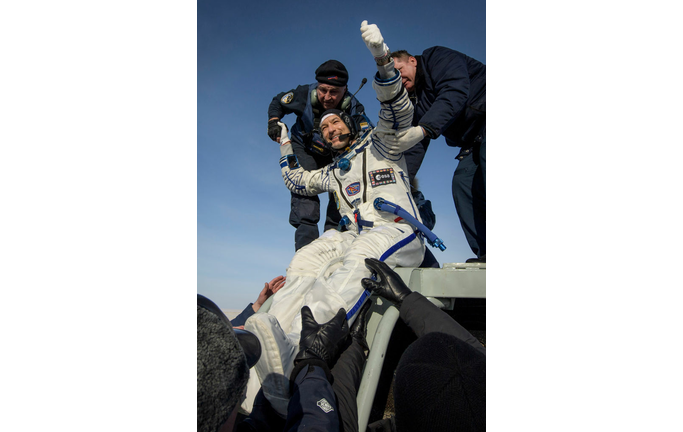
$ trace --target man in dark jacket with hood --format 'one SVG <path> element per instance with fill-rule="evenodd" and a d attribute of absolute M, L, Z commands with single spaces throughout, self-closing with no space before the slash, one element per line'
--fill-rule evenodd
<path fill-rule="evenodd" d="M 400 71 L 403 83 L 415 106 L 413 125 L 422 127 L 427 139 L 410 150 L 415 155 L 406 155 L 406 159 L 413 162 L 409 169 L 411 177 L 415 175 L 421 164 L 430 141 L 444 135 L 447 145 L 461 148 L 456 158 L 460 160 L 453 176 L 452 193 L 456 209 L 467 240 L 476 257 L 467 262 L 485 262 L 486 250 L 486 195 L 485 190 L 486 162 L 486 65 L 459 52 L 444 47 L 436 46 L 423 51 L 422 55 L 414 56 L 403 50 L 392 53 L 396 69 Z"/>

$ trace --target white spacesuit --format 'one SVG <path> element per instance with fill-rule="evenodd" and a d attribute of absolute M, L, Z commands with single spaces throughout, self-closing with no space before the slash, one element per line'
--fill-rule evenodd
<path fill-rule="evenodd" d="M 402 152 L 419 141 L 422 137 L 414 136 L 403 140 L 406 130 L 412 130 L 413 107 L 403 86 L 400 74 L 394 70 L 392 62 L 381 68 L 373 83 L 381 108 L 377 128 L 358 131 L 344 151 L 336 156 L 333 163 L 319 170 L 307 171 L 296 165 L 285 129 L 282 138 L 280 166 L 285 183 L 292 192 L 304 195 L 314 195 L 326 192 L 333 192 L 342 217 L 348 218 L 347 231 L 328 230 L 318 239 L 296 252 L 288 268 L 286 285 L 275 294 L 268 313 L 258 313 L 246 320 L 245 329 L 257 335 L 263 347 L 261 358 L 255 367 L 266 397 L 279 413 L 286 413 L 289 390 L 289 378 L 298 349 L 301 327 L 301 307 L 308 305 L 318 323 L 328 322 L 343 307 L 351 325 L 368 294 L 361 286 L 361 279 L 372 275 L 363 262 L 367 258 L 377 258 L 390 266 L 417 267 L 422 262 L 425 248 L 422 238 L 410 224 L 392 213 L 376 210 L 373 205 L 375 199 L 380 198 L 398 205 L 420 221 L 419 212 L 412 198 L 405 161 Z M 325 122 L 325 113 L 321 125 Z"/>

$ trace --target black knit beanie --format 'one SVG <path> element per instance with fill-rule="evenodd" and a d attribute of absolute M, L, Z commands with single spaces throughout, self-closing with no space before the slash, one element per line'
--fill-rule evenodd
<path fill-rule="evenodd" d="M 341 87 L 346 86 L 348 81 L 348 74 L 347 70 L 343 64 L 336 60 L 328 60 L 317 68 L 315 72 L 316 76 L 316 80 L 320 83 Z"/>
<path fill-rule="evenodd" d="M 198 294 L 197 317 L 197 432 L 216 432 L 223 423 L 227 420 L 234 409 L 241 401 L 245 391 L 249 375 L 249 371 L 246 358 L 231 326 L 227 320 L 199 304 Z"/>
<path fill-rule="evenodd" d="M 442 333 L 429 333 L 410 345 L 401 358 L 397 367 L 394 388 L 394 399 L 396 415 L 396 427 L 399 432 L 437 431 L 485 431 L 485 404 L 486 400 L 485 381 L 485 356 L 466 343 L 450 335 Z"/>

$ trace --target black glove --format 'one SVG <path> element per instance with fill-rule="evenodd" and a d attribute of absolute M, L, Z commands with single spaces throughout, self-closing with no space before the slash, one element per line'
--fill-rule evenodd
<path fill-rule="evenodd" d="M 278 124 L 279 120 L 277 119 L 272 119 L 268 121 L 268 135 L 272 140 L 277 142 L 277 140 L 281 135 L 281 128 Z"/>
<path fill-rule="evenodd" d="M 349 329 L 345 311 L 342 307 L 332 320 L 321 325 L 316 322 L 309 307 L 305 306 L 301 309 L 302 327 L 298 353 L 294 360 L 295 367 L 290 377 L 291 386 L 300 371 L 307 365 L 316 365 L 323 368 L 331 384 L 333 380 L 330 369 L 338 357 L 340 348 L 345 342 L 349 335 Z"/>
<path fill-rule="evenodd" d="M 301 309 L 302 323 L 301 337 L 299 347 L 299 352 L 294 360 L 295 365 L 302 360 L 315 359 L 323 360 L 330 368 L 336 359 L 339 351 L 339 346 L 345 341 L 349 334 L 349 328 L 344 309 L 340 309 L 333 319 L 326 323 L 321 325 L 316 322 L 309 307 L 305 306 Z"/>
<path fill-rule="evenodd" d="M 379 277 L 379 281 L 375 281 L 371 279 L 367 278 L 362 279 L 361 283 L 364 288 L 394 303 L 399 310 L 404 298 L 412 292 L 403 281 L 399 275 L 395 272 L 385 263 L 373 258 L 366 258 L 365 263 L 367 268 Z"/>

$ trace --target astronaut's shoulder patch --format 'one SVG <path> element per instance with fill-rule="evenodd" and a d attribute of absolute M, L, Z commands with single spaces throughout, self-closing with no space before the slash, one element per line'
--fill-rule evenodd
<path fill-rule="evenodd" d="M 281 99 L 281 103 L 285 104 L 289 104 L 293 99 L 293 92 L 288 92 L 287 94 L 283 95 Z"/>
<path fill-rule="evenodd" d="M 372 187 L 383 185 L 396 183 L 396 180 L 393 168 L 391 167 L 368 172 Z"/>
<path fill-rule="evenodd" d="M 346 187 L 345 189 L 348 196 L 353 196 L 359 193 L 360 191 L 360 182 L 354 182 Z"/>

